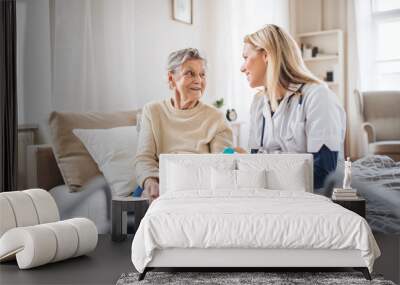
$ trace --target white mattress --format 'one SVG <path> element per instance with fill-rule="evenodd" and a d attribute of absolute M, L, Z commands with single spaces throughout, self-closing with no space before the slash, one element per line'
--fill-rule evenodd
<path fill-rule="evenodd" d="M 332 202 L 327 198 L 306 192 L 284 191 L 260 189 L 247 189 L 224 196 L 199 196 L 196 191 L 174 192 L 164 194 L 152 203 L 140 225 L 132 243 L 132 262 L 138 271 L 142 272 L 152 259 L 156 249 L 180 248 L 209 248 L 308 249 L 359 250 L 366 265 L 371 272 L 374 260 L 381 254 L 367 223 L 362 217 Z"/>

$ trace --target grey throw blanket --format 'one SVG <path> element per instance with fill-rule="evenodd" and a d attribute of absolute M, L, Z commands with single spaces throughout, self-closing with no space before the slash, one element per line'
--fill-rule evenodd
<path fill-rule="evenodd" d="M 386 156 L 373 155 L 360 159 L 352 163 L 352 187 L 357 189 L 358 193 L 367 200 L 367 207 L 366 218 L 373 231 L 389 234 L 400 235 L 400 162 L 396 162 Z M 339 161 L 337 170 L 327 178 L 324 189 L 320 189 L 319 193 L 327 196 L 331 196 L 334 187 L 342 187 L 344 168 L 344 161 Z"/>

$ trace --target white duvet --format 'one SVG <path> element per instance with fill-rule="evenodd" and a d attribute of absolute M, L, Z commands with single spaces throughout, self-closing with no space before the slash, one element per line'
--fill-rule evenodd
<path fill-rule="evenodd" d="M 374 261 L 380 254 L 379 249 L 367 223 L 362 217 L 332 202 L 327 198 L 319 195 L 303 192 L 281 191 L 271 191 L 263 189 L 248 189 L 239 191 L 213 193 L 190 191 L 166 193 L 153 202 L 140 224 L 133 241 L 132 248 L 132 261 L 136 269 L 141 273 L 152 258 L 155 249 L 175 248 L 253 248 L 326 249 L 359 249 L 367 267 L 372 271 Z"/>

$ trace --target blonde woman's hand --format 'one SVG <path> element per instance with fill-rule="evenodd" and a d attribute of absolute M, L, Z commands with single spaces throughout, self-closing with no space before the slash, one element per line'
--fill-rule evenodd
<path fill-rule="evenodd" d="M 144 190 L 146 194 L 149 198 L 150 199 L 150 203 L 155 199 L 159 197 L 159 184 L 158 179 L 153 177 L 150 177 L 146 179 L 144 183 Z"/>
<path fill-rule="evenodd" d="M 244 149 L 241 147 L 235 147 L 234 149 L 236 153 L 247 154 L 248 152 Z"/>

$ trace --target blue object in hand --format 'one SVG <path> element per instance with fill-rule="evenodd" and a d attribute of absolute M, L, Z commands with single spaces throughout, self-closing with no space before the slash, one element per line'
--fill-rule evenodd
<path fill-rule="evenodd" d="M 236 151 L 232 148 L 228 147 L 224 149 L 223 153 L 226 154 L 234 154 L 235 152 Z"/>
<path fill-rule="evenodd" d="M 139 185 L 133 192 L 132 195 L 134 197 L 141 197 L 143 190 Z"/>

